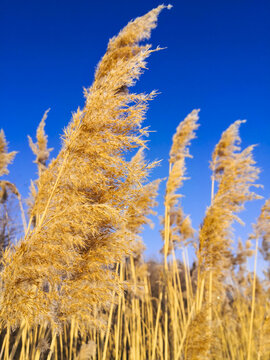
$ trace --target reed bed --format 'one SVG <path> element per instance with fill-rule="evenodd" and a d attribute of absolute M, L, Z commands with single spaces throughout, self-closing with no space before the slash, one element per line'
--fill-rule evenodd
<path fill-rule="evenodd" d="M 144 153 L 148 128 L 142 126 L 149 102 L 156 94 L 132 93 L 131 89 L 146 67 L 146 58 L 159 49 L 142 43 L 156 26 L 158 14 L 168 6 L 161 5 L 143 16 L 132 21 L 115 37 L 110 40 L 106 53 L 97 68 L 93 85 L 85 91 L 85 107 L 76 111 L 64 132 L 62 149 L 56 158 L 49 163 L 50 149 L 45 131 L 46 111 L 37 129 L 36 142 L 29 137 L 29 144 L 34 154 L 39 178 L 31 182 L 26 221 L 20 194 L 15 185 L 4 179 L 0 180 L 1 234 L 0 359 L 37 360 L 41 359 L 68 360 L 76 359 L 117 360 L 192 360 L 201 359 L 270 360 L 270 267 L 266 270 L 264 279 L 257 277 L 257 260 L 259 251 L 266 262 L 270 260 L 270 200 L 266 200 L 250 237 L 243 242 L 239 241 L 237 251 L 232 250 L 233 226 L 246 202 L 262 198 L 257 194 L 259 170 L 253 158 L 254 145 L 241 150 L 239 130 L 244 121 L 237 120 L 223 133 L 213 152 L 211 161 L 212 179 L 211 201 L 199 231 L 193 229 L 190 216 L 185 215 L 181 200 L 181 189 L 186 179 L 186 162 L 191 156 L 190 146 L 199 125 L 199 109 L 193 110 L 179 125 L 174 136 L 170 153 L 161 234 L 164 243 L 161 250 L 163 262 L 145 261 L 143 257 L 144 244 L 141 235 L 144 224 L 151 224 L 148 215 L 154 215 L 160 179 L 148 182 L 149 173 L 158 163 L 147 163 Z M 0 176 L 6 175 L 17 152 L 9 152 L 3 129 L 0 133 Z M 21 216 L 22 225 L 18 225 L 17 233 L 25 231 L 20 241 L 13 246 L 16 224 L 12 218 L 16 210 Z M 189 252 L 192 247 L 197 257 L 193 264 L 189 263 Z M 248 270 L 247 259 L 253 257 L 254 270 Z"/>

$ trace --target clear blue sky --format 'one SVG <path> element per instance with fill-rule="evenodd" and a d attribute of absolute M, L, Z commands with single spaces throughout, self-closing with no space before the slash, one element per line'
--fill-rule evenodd
<path fill-rule="evenodd" d="M 232 122 L 240 118 L 249 120 L 240 128 L 244 146 L 256 143 L 255 158 L 263 170 L 260 181 L 265 187 L 259 192 L 266 197 L 270 197 L 270 132 L 269 109 L 270 87 L 270 2 L 258 0 L 189 1 L 171 0 L 174 9 L 161 12 L 157 29 L 152 32 L 151 44 L 168 48 L 152 55 L 148 64 L 149 69 L 141 78 L 136 88 L 143 91 L 158 90 L 161 94 L 151 103 L 146 122 L 155 132 L 150 137 L 148 160 L 163 159 L 161 166 L 153 172 L 152 179 L 167 176 L 168 156 L 172 137 L 179 122 L 194 108 L 200 108 L 200 127 L 191 148 L 194 158 L 187 163 L 189 180 L 185 182 L 182 192 L 185 196 L 183 203 L 185 213 L 190 214 L 195 228 L 201 223 L 205 209 L 210 199 L 210 172 L 208 168 L 211 153 L 221 134 Z M 49 138 L 49 146 L 56 150 L 51 155 L 56 156 L 60 146 L 60 134 L 71 118 L 71 112 L 84 103 L 82 88 L 91 86 L 95 67 L 105 51 L 109 39 L 130 21 L 160 4 L 160 1 L 144 0 L 89 1 L 81 0 L 12 1 L 2 0 L 0 7 L 1 54 L 0 61 L 1 91 L 1 113 L 0 128 L 4 128 L 11 150 L 20 151 L 10 169 L 10 180 L 16 183 L 23 196 L 27 197 L 30 178 L 36 179 L 36 169 L 33 163 L 33 156 L 27 144 L 27 135 L 34 136 L 36 128 L 45 110 L 51 107 L 46 128 Z M 253 205 L 249 204 L 240 217 L 249 225 L 245 228 L 236 227 L 237 235 L 245 236 L 251 231 L 250 224 L 258 215 L 262 200 Z M 146 230 L 144 236 L 147 247 L 146 255 L 157 254 L 161 244 L 157 225 L 154 231 Z M 162 201 L 163 183 L 157 211 L 162 214 Z"/>

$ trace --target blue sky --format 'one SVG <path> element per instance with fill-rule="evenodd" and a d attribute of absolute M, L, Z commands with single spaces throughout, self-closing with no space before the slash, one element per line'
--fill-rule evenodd
<path fill-rule="evenodd" d="M 260 182 L 264 187 L 259 194 L 270 197 L 270 139 L 269 103 L 270 93 L 270 2 L 258 0 L 201 1 L 197 0 L 181 1 L 171 0 L 172 9 L 161 13 L 157 28 L 153 32 L 151 39 L 153 46 L 159 45 L 167 49 L 151 55 L 148 65 L 149 69 L 141 78 L 135 90 L 148 91 L 155 89 L 161 93 L 150 105 L 146 122 L 155 132 L 151 133 L 147 156 L 149 160 L 162 159 L 162 163 L 152 174 L 152 179 L 168 176 L 168 156 L 172 137 L 178 124 L 193 108 L 200 108 L 200 127 L 190 149 L 194 157 L 186 163 L 190 180 L 186 181 L 181 191 L 184 195 L 183 204 L 185 213 L 190 214 L 195 227 L 199 227 L 210 198 L 210 172 L 208 167 L 212 151 L 222 132 L 236 119 L 247 119 L 247 123 L 241 126 L 242 145 L 259 144 L 255 150 L 255 159 L 262 170 Z M 16 183 L 23 196 L 27 197 L 30 180 L 37 177 L 32 154 L 27 144 L 27 135 L 34 137 L 36 128 L 45 110 L 51 108 L 47 121 L 46 131 L 49 137 L 49 146 L 55 149 L 51 156 L 56 156 L 60 146 L 60 134 L 71 118 L 71 113 L 84 103 L 82 89 L 91 85 L 96 65 L 105 52 L 108 40 L 130 21 L 160 4 L 159 1 L 145 0 L 87 1 L 83 0 L 71 1 L 13 1 L 1 0 L 0 11 L 1 55 L 0 59 L 1 113 L 0 128 L 4 129 L 11 150 L 20 151 L 9 171 L 9 179 Z M 247 205 L 241 217 L 248 225 L 244 228 L 236 225 L 236 235 L 245 238 L 251 230 L 250 225 L 258 215 L 263 201 Z M 145 230 L 144 237 L 147 247 L 146 256 L 157 255 L 162 245 L 158 232 L 159 226 L 157 220 L 155 230 Z M 161 216 L 165 182 L 161 187 L 157 211 Z"/>

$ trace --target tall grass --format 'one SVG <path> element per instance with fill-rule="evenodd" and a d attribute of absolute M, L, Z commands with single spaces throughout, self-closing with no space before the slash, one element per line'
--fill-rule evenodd
<path fill-rule="evenodd" d="M 256 183 L 259 171 L 253 158 L 253 145 L 241 150 L 239 128 L 243 121 L 238 120 L 225 130 L 213 152 L 211 164 L 212 182 L 211 200 L 197 237 L 189 216 L 184 215 L 181 202 L 181 189 L 186 179 L 186 160 L 191 157 L 189 148 L 198 128 L 199 110 L 193 110 L 179 125 L 173 138 L 164 203 L 163 229 L 161 233 L 164 244 L 162 250 L 164 262 L 143 261 L 144 244 L 140 234 L 145 224 L 151 224 L 148 215 L 153 215 L 160 180 L 148 183 L 149 172 L 157 163 L 146 163 L 144 152 L 148 128 L 142 126 L 148 103 L 156 94 L 133 94 L 130 89 L 146 66 L 146 59 L 153 51 L 150 45 L 141 45 L 141 41 L 150 37 L 151 30 L 155 28 L 158 15 L 165 6 L 162 5 L 128 24 L 117 36 L 110 40 L 107 51 L 97 68 L 93 85 L 85 91 L 85 107 L 75 113 L 63 136 L 63 145 L 58 157 L 48 165 L 50 151 L 45 130 L 47 111 L 37 129 L 36 143 L 29 137 L 29 144 L 35 155 L 39 178 L 31 183 L 31 198 L 28 202 L 29 223 L 25 227 L 25 235 L 15 247 L 2 241 L 1 294 L 0 298 L 1 338 L 0 359 L 36 360 L 41 359 L 114 359 L 119 360 L 194 359 L 259 359 L 270 359 L 270 330 L 269 269 L 264 280 L 258 278 L 256 264 L 259 251 L 269 261 L 270 207 L 267 199 L 254 228 L 254 232 L 245 243 L 239 242 L 237 252 L 232 251 L 233 227 L 234 221 L 241 221 L 237 215 L 243 208 L 245 202 L 261 198 L 252 188 Z M 8 174 L 8 168 L 16 153 L 8 151 L 3 130 L 0 134 L 0 176 Z M 19 193 L 15 186 L 6 180 L 1 180 L 1 207 L 6 210 L 12 192 L 19 200 L 19 210 L 24 216 Z M 7 239 L 10 221 L 3 210 L 1 217 L 3 236 Z M 194 247 L 197 258 L 193 264 L 189 264 L 189 248 Z M 254 255 L 254 272 L 247 271 L 247 259 Z M 181 251 L 181 257 L 176 256 L 176 250 Z"/>

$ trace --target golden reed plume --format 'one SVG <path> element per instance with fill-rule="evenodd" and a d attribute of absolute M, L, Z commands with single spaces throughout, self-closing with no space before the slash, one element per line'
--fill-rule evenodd
<path fill-rule="evenodd" d="M 35 161 L 34 161 L 37 165 L 38 167 L 39 177 L 46 168 L 46 164 L 49 158 L 50 154 L 50 153 L 53 149 L 47 147 L 48 137 L 45 132 L 45 122 L 47 118 L 47 115 L 50 110 L 49 108 L 48 110 L 46 110 L 38 127 L 36 133 L 36 137 L 37 141 L 35 144 L 30 136 L 28 136 L 29 145 L 31 149 L 36 157 Z"/>
<path fill-rule="evenodd" d="M 45 112 L 40 123 L 39 124 L 36 131 L 36 144 L 29 135 L 28 137 L 29 146 L 36 157 L 34 163 L 36 163 L 38 168 L 38 179 L 39 179 L 41 175 L 46 169 L 48 160 L 49 160 L 50 153 L 54 148 L 48 148 L 47 145 L 48 141 L 48 137 L 45 132 L 45 122 L 47 118 L 47 114 L 51 110 L 49 109 L 45 111 Z M 35 227 L 36 221 L 36 217 L 32 212 L 37 194 L 36 184 L 38 184 L 38 180 L 32 181 L 31 179 L 30 190 L 30 195 L 26 202 L 28 206 L 28 212 L 31 216 L 32 213 L 32 223 Z"/>
<path fill-rule="evenodd" d="M 216 292 L 213 300 L 221 298 L 221 292 L 224 293 L 221 289 L 221 280 L 224 276 L 231 265 L 232 224 L 235 220 L 242 221 L 235 215 L 242 210 L 246 201 L 260 198 L 261 197 L 249 189 L 252 186 L 257 186 L 253 184 L 257 179 L 260 171 L 255 165 L 253 154 L 254 145 L 250 146 L 243 150 L 240 147 L 239 127 L 244 121 L 239 120 L 235 122 L 223 133 L 219 142 L 216 146 L 212 156 L 211 169 L 213 173 L 212 178 L 212 200 L 211 204 L 207 210 L 199 235 L 199 249 L 197 253 L 199 265 L 199 271 L 205 274 L 209 273 L 213 276 L 210 292 Z M 214 182 L 217 182 L 218 188 L 214 195 Z"/>
<path fill-rule="evenodd" d="M 93 85 L 85 91 L 86 103 L 82 110 L 78 109 L 64 133 L 62 149 L 57 157 L 43 173 L 38 181 L 38 191 L 32 213 L 36 218 L 36 225 L 34 229 L 29 229 L 26 238 L 15 248 L 15 252 L 8 251 L 4 256 L 4 270 L 2 274 L 1 305 L 1 319 L 11 324 L 18 324 L 23 317 L 31 324 L 47 321 L 56 326 L 72 317 L 82 326 L 93 319 L 92 314 L 96 306 L 110 306 L 113 291 L 121 291 L 117 277 L 112 270 L 112 264 L 121 260 L 124 254 L 129 253 L 129 226 L 130 206 L 138 196 L 134 190 L 145 174 L 139 165 L 135 172 L 129 166 L 129 162 L 125 158 L 127 152 L 140 147 L 145 147 L 145 137 L 148 133 L 148 129 L 141 126 L 147 109 L 147 103 L 155 96 L 155 92 L 148 94 L 138 94 L 129 92 L 129 88 L 136 82 L 146 65 L 146 58 L 154 51 L 149 44 L 140 45 L 140 41 L 150 38 L 151 30 L 155 28 L 158 15 L 166 6 L 162 5 L 131 22 L 115 37 L 110 40 L 106 53 L 97 68 Z"/>
<path fill-rule="evenodd" d="M 164 228 L 162 234 L 164 241 L 164 245 L 162 251 L 164 253 L 165 267 L 167 267 L 167 257 L 178 244 L 185 245 L 186 240 L 193 237 L 194 231 L 191 226 L 191 222 L 189 217 L 184 215 L 183 211 L 179 203 L 179 199 L 183 196 L 176 193 L 182 185 L 184 180 L 186 180 L 186 168 L 185 164 L 186 158 L 192 158 L 189 152 L 190 141 L 195 138 L 195 132 L 199 126 L 197 122 L 199 118 L 198 114 L 200 110 L 193 110 L 179 125 L 173 137 L 173 141 L 171 149 L 169 162 L 170 166 L 169 171 L 169 175 L 166 186 L 165 203 L 165 216 L 163 220 Z"/>
<path fill-rule="evenodd" d="M 15 151 L 8 153 L 7 147 L 8 145 L 6 141 L 4 132 L 2 129 L 0 132 L 0 177 L 4 176 L 2 175 L 7 175 L 9 172 L 7 168 L 7 167 L 13 160 L 17 152 Z"/>
<path fill-rule="evenodd" d="M 16 151 L 10 152 L 8 152 L 8 146 L 7 142 L 5 138 L 5 135 L 3 130 L 1 130 L 0 133 L 0 177 L 4 176 L 9 174 L 8 165 L 12 163 L 17 152 Z M 4 180 L 0 180 L 0 203 L 5 203 L 7 199 L 8 194 L 8 190 L 15 194 L 17 196 L 19 196 L 18 190 L 17 190 L 16 186 L 8 181 Z"/>

